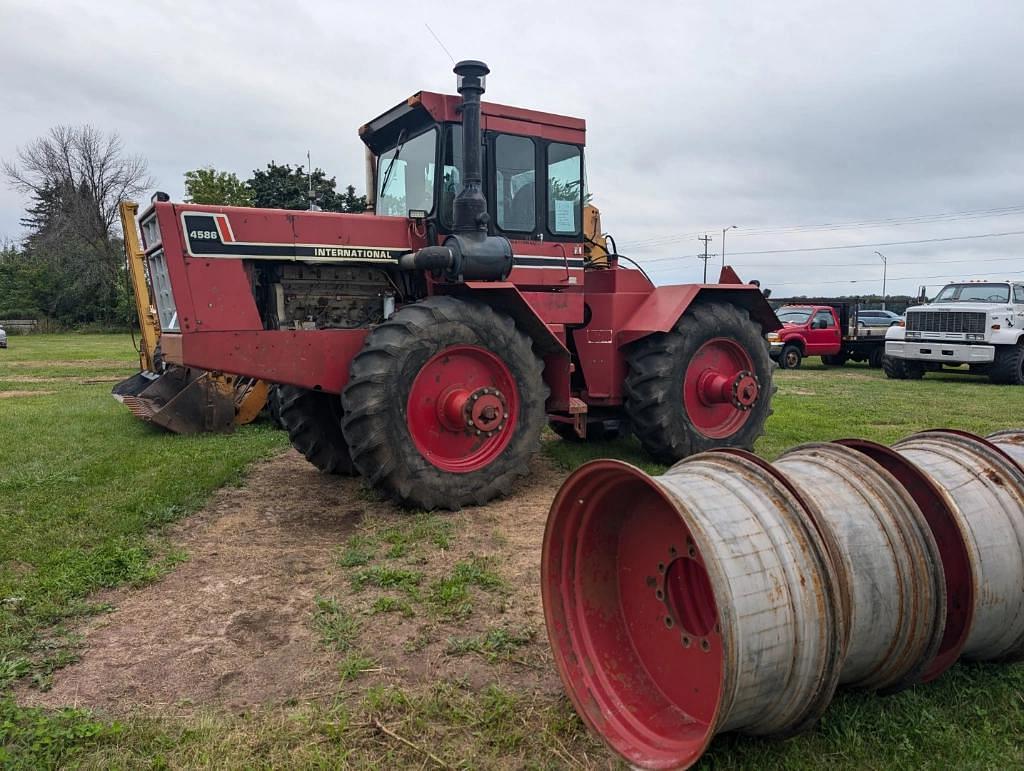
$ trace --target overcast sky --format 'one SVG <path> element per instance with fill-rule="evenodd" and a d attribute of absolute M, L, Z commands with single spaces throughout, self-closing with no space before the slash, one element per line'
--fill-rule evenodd
<path fill-rule="evenodd" d="M 700 280 L 699 232 L 711 234 L 710 252 L 719 254 L 722 228 L 736 223 L 726 242 L 728 258 L 745 279 L 758 278 L 777 294 L 878 292 L 882 285 L 881 251 L 889 257 L 889 292 L 907 292 L 956 277 L 1024 277 L 1024 1 L 824 2 L 820 0 L 553 3 L 204 2 L 86 3 L 0 0 L 0 157 L 6 158 L 53 125 L 87 123 L 120 133 L 128 150 L 146 157 L 158 187 L 181 199 L 183 171 L 208 164 L 247 177 L 271 160 L 299 164 L 310 149 L 314 165 L 364 189 L 363 152 L 356 128 L 418 90 L 455 91 L 450 59 L 426 29 L 427 22 L 455 58 L 481 58 L 491 66 L 486 99 L 586 118 L 589 186 L 621 251 L 643 262 L 658 283 Z M 0 184 L 0 237 L 20 238 L 21 195 Z M 766 254 L 741 253 L 839 246 L 858 248 Z M 1018 235 L 898 244 L 994 233 Z"/>

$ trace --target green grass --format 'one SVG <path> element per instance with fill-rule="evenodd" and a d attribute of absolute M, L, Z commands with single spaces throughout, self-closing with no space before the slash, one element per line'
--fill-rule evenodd
<path fill-rule="evenodd" d="M 325 645 L 339 651 L 338 674 L 358 698 L 287 705 L 238 714 L 202 708 L 189 717 L 164 718 L 141 709 L 117 723 L 78 709 L 42 710 L 17 705 L 8 688 L 18 679 L 45 687 L 51 672 L 76 654 L 76 638 L 67 630 L 76 616 L 105 610 L 89 600 L 97 588 L 151 582 L 186 556 L 169 549 L 161 529 L 194 511 L 217 486 L 237 482 L 248 463 L 287 445 L 284 436 L 258 424 L 231 436 L 173 437 L 138 422 L 108 396 L 110 384 L 80 384 L 79 380 L 131 373 L 137 365 L 126 335 L 12 337 L 12 348 L 0 352 L 0 391 L 57 391 L 53 394 L 0 400 L 0 767 L 167 768 L 430 767 L 427 750 L 456 768 L 553 768 L 607 766 L 609 756 L 579 720 L 566 699 L 496 680 L 483 686 L 446 678 L 425 691 L 412 692 L 365 675 L 377 663 L 358 645 L 359 618 L 334 598 L 319 598 L 310 620 Z M 700 766 L 706 769 L 1014 768 L 1024 766 L 1024 666 L 959 664 L 937 681 L 889 697 L 841 692 L 814 730 L 786 742 L 735 736 L 718 737 Z M 983 433 L 1024 422 L 1024 390 L 953 375 L 929 375 L 922 381 L 886 381 L 881 373 L 859 365 L 827 370 L 812 362 L 799 371 L 777 373 L 780 392 L 758 452 L 769 458 L 798 443 L 858 435 L 887 443 L 920 429 L 943 425 Z M 405 644 L 411 652 L 445 637 L 448 655 L 478 655 L 497 662 L 530 644 L 531 630 L 499 625 L 472 637 L 447 637 L 444 621 L 459 622 L 481 592 L 503 593 L 507 588 L 490 560 L 458 561 L 443 578 L 427 581 L 417 568 L 457 537 L 444 516 L 422 514 L 399 526 L 368 527 L 339 551 L 338 560 L 354 583 L 401 595 L 368 597 L 363 613 L 428 613 L 433 621 Z M 621 457 L 656 473 L 664 468 L 645 460 L 633 439 L 596 445 L 548 440 L 543 450 L 566 471 L 596 457 Z M 375 721 L 417 745 L 413 749 L 379 731 Z"/>

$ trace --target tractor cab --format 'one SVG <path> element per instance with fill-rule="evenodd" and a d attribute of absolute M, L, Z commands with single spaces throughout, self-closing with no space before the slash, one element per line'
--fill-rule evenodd
<path fill-rule="evenodd" d="M 502 236 L 512 241 L 582 243 L 583 237 L 584 166 L 585 120 L 489 103 L 481 103 L 480 119 L 483 145 L 481 157 L 482 192 L 487 202 L 487 233 L 492 236 Z M 442 235 L 456 231 L 454 201 L 465 181 L 461 97 L 421 91 L 363 126 L 359 132 L 367 148 L 367 185 L 377 215 L 425 220 Z"/>

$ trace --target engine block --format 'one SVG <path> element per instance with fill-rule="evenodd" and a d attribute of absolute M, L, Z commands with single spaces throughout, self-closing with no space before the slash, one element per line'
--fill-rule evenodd
<path fill-rule="evenodd" d="M 321 265 L 288 264 L 280 266 L 274 289 L 278 321 L 281 328 L 302 329 L 363 328 L 384 321 L 386 301 L 394 294 L 385 271 L 376 268 Z"/>

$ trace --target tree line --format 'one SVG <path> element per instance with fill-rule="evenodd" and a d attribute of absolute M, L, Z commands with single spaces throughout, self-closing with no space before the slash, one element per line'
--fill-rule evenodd
<path fill-rule="evenodd" d="M 118 207 L 121 201 L 147 199 L 154 186 L 145 158 L 128 153 L 118 135 L 87 126 L 59 126 L 17 151 L 14 158 L 0 163 L 0 171 L 11 186 L 29 199 L 21 223 L 27 233 L 20 242 L 0 243 L 0 318 L 47 319 L 65 327 L 89 325 L 123 327 L 135 322 L 134 302 L 127 276 Z M 366 210 L 366 197 L 358 195 L 351 184 L 338 192 L 336 179 L 318 168 L 311 171 L 270 161 L 264 169 L 255 169 L 248 180 L 240 180 L 236 174 L 207 167 L 185 172 L 186 201 L 207 204 L 292 209 L 316 208 L 324 211 L 359 212 Z"/>

